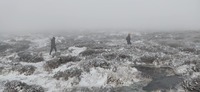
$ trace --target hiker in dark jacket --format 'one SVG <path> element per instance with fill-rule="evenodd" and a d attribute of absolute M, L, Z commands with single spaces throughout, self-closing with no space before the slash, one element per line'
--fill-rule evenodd
<path fill-rule="evenodd" d="M 54 48 L 55 52 L 57 52 L 55 41 L 55 37 L 54 36 L 51 40 L 51 46 L 50 54 L 51 56 L 51 52 L 53 51 Z"/>
<path fill-rule="evenodd" d="M 128 46 L 129 45 L 131 45 L 131 41 L 130 32 L 126 38 Z"/>

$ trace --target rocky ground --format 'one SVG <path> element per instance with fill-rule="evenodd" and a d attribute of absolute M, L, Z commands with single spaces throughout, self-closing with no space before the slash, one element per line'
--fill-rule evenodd
<path fill-rule="evenodd" d="M 57 34 L 56 40 L 58 51 L 57 53 L 53 53 L 53 55 L 49 55 L 50 39 L 53 35 L 39 34 L 15 35 L 1 35 L 0 46 L 0 91 L 3 92 L 154 92 L 158 91 L 163 92 L 200 92 L 200 78 L 199 80 L 200 72 L 200 32 L 156 32 L 146 33 L 132 32 L 132 45 L 126 45 L 125 38 L 127 34 L 126 32 L 117 32 L 113 33 L 109 32 L 87 32 L 89 33 L 65 34 Z"/>

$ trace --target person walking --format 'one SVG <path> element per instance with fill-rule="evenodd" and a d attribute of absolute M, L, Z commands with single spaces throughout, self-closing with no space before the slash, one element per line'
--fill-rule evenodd
<path fill-rule="evenodd" d="M 51 55 L 51 53 L 54 49 L 56 53 L 57 51 L 55 42 L 55 38 L 54 36 L 51 40 L 51 49 L 49 54 Z"/>
<path fill-rule="evenodd" d="M 126 38 L 127 44 L 130 45 L 131 45 L 131 41 L 130 32 Z"/>

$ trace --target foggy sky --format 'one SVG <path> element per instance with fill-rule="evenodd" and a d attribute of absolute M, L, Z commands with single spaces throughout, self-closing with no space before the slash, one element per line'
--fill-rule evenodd
<path fill-rule="evenodd" d="M 200 30 L 200 0 L 0 0 L 0 31 L 41 31 L 58 30 L 81 29 L 102 29 L 106 28 L 115 29 L 121 29 L 126 28 L 124 29 L 145 30 Z"/>

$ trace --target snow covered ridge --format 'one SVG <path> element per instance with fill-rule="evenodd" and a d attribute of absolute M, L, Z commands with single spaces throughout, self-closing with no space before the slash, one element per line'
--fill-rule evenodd
<path fill-rule="evenodd" d="M 50 44 L 50 36 L 38 35 L 29 35 L 13 37 L 0 42 L 0 92 L 9 92 L 13 91 L 18 92 L 114 92 L 126 92 L 167 91 L 182 92 L 186 90 L 190 92 L 198 92 L 199 88 L 200 64 L 199 60 L 200 48 L 200 41 L 199 37 L 200 33 L 195 33 L 192 32 L 188 33 L 138 33 L 132 34 L 132 45 L 127 47 L 125 39 L 126 35 L 125 33 L 119 34 L 105 34 L 107 33 L 97 34 L 93 33 L 87 34 L 83 34 L 71 37 L 60 36 L 56 37 L 56 41 L 58 52 L 53 54 L 54 58 L 49 54 Z"/>

